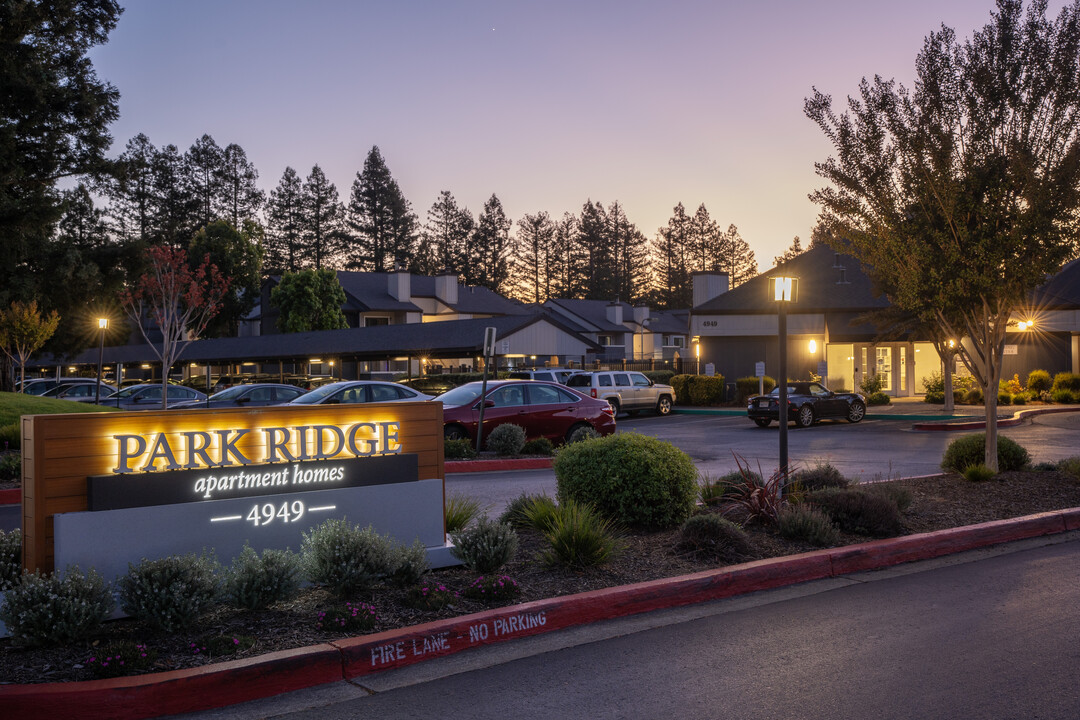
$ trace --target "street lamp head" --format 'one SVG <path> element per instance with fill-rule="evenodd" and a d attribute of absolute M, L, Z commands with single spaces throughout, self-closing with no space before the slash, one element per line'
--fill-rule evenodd
<path fill-rule="evenodd" d="M 797 301 L 798 287 L 798 278 L 782 276 L 769 278 L 770 294 L 773 301 L 780 302 L 793 302 Z"/>
<path fill-rule="evenodd" d="M 109 321 L 108 318 L 98 318 L 97 321 L 98 328 L 101 330 L 104 330 L 108 328 Z"/>

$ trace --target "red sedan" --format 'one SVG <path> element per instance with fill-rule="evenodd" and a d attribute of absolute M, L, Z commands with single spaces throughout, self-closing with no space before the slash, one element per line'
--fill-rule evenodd
<path fill-rule="evenodd" d="M 523 426 L 528 438 L 546 437 L 554 443 L 564 442 L 579 428 L 590 427 L 602 436 L 615 432 L 615 420 L 610 405 L 605 401 L 593 399 L 558 383 L 528 380 L 488 381 L 484 405 L 484 437 L 501 424 L 507 423 Z M 481 382 L 472 382 L 446 392 L 434 401 L 443 403 L 445 438 L 475 440 L 480 411 Z"/>

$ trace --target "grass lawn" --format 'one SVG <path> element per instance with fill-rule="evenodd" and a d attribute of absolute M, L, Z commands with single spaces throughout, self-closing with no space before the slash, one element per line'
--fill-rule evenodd
<path fill-rule="evenodd" d="M 91 403 L 83 403 L 36 396 L 18 393 L 0 392 L 0 427 L 18 423 L 22 415 L 69 413 L 112 411 L 116 412 L 117 408 L 99 407 Z"/>

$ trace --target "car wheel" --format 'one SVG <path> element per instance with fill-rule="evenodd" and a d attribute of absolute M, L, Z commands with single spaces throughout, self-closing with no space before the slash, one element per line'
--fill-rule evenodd
<path fill-rule="evenodd" d="M 848 412 L 847 419 L 850 423 L 857 423 L 865 417 L 866 409 L 865 405 L 862 402 L 856 401 L 850 405 Z"/>
<path fill-rule="evenodd" d="M 760 428 L 767 428 L 770 424 L 771 420 L 767 418 L 753 418 L 753 422 Z"/>
<path fill-rule="evenodd" d="M 569 429 L 565 437 L 565 441 L 567 444 L 591 437 L 596 437 L 597 434 L 593 427 L 587 423 L 577 423 Z"/>
<path fill-rule="evenodd" d="M 609 397 L 608 402 L 612 410 L 614 415 L 617 416 L 620 411 L 620 406 L 618 400 Z"/>
<path fill-rule="evenodd" d="M 814 413 L 813 408 L 809 405 L 803 405 L 796 411 L 795 420 L 796 426 L 802 428 L 810 426 L 814 421 Z"/>
<path fill-rule="evenodd" d="M 656 407 L 656 413 L 662 416 L 670 414 L 672 407 L 672 402 L 670 397 L 666 396 L 659 397 Z"/>
<path fill-rule="evenodd" d="M 445 440 L 456 440 L 469 439 L 465 428 L 460 425 L 453 424 L 445 426 L 444 431 L 444 436 Z"/>

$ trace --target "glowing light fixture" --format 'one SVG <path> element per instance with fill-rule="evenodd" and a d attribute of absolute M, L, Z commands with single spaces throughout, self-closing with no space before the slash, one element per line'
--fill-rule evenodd
<path fill-rule="evenodd" d="M 811 354 L 817 353 L 817 344 L 815 339 L 810 339 L 808 345 L 808 349 Z"/>

